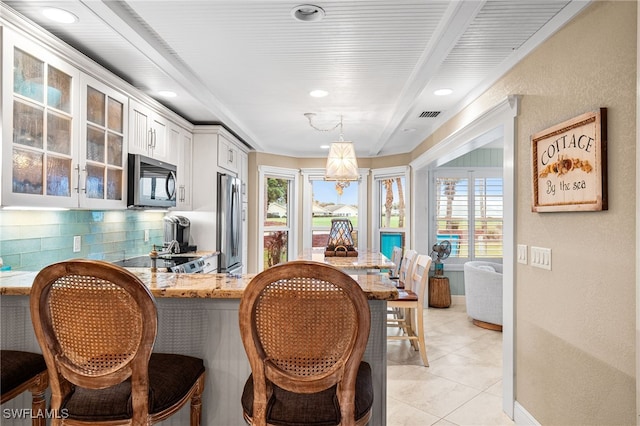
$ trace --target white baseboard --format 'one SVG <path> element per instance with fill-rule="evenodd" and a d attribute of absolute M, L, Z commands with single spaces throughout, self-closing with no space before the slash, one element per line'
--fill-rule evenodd
<path fill-rule="evenodd" d="M 516 401 L 514 404 L 514 422 L 516 425 L 535 426 L 541 426 L 541 424 L 521 405 Z"/>
<path fill-rule="evenodd" d="M 452 295 L 451 298 L 452 304 L 466 305 L 466 302 L 465 295 Z"/>

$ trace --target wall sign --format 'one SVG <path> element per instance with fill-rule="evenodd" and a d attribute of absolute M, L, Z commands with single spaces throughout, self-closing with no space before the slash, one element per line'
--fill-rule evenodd
<path fill-rule="evenodd" d="M 589 112 L 532 135 L 533 185 L 533 196 L 532 211 L 537 212 L 572 211 L 594 211 L 607 210 L 607 141 L 606 108 L 601 108 L 597 111 Z"/>

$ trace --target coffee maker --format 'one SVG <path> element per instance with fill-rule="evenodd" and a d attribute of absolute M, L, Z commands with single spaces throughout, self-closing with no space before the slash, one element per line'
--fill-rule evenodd
<path fill-rule="evenodd" d="M 169 250 L 174 253 L 183 253 L 197 250 L 195 246 L 189 246 L 190 228 L 190 223 L 189 219 L 183 216 L 173 215 L 164 216 L 164 248 Z"/>

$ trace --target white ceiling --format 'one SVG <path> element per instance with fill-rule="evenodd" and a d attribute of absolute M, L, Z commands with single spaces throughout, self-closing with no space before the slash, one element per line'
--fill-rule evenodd
<path fill-rule="evenodd" d="M 477 96 L 533 48 L 572 18 L 589 2 L 585 0 L 492 0 L 311 1 L 325 10 L 324 20 L 304 23 L 293 19 L 291 10 L 305 2 L 264 0 L 223 0 L 45 1 L 6 1 L 2 2 L 32 20 L 193 123 L 221 123 L 258 151 L 301 157 L 322 157 L 327 153 L 319 147 L 339 138 L 339 130 L 319 131 L 311 127 L 304 113 L 315 113 L 313 124 L 322 130 L 333 128 L 343 116 L 344 139 L 353 141 L 358 155 L 366 157 L 410 152 L 436 128 Z M 71 26 L 51 23 L 40 13 L 43 5 L 60 7 L 75 14 L 80 20 Z M 312 89 L 326 89 L 330 94 L 322 99 L 308 96 Z M 174 90 L 179 96 L 167 100 L 158 96 L 159 90 Z M 433 96 L 434 89 L 452 88 L 454 94 L 444 97 Z M 422 112 L 440 112 L 436 117 L 420 118 Z"/>

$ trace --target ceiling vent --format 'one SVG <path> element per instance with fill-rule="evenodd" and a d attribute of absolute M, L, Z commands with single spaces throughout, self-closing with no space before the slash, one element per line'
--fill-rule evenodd
<path fill-rule="evenodd" d="M 419 118 L 434 118 L 438 116 L 441 112 L 442 111 L 423 111 L 419 116 Z"/>

